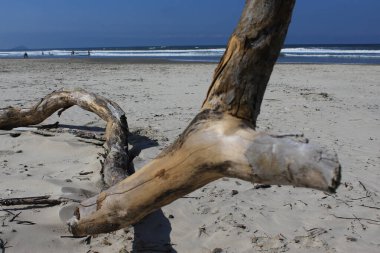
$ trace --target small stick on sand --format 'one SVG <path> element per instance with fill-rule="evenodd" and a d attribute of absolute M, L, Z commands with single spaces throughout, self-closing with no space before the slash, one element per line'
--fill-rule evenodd
<path fill-rule="evenodd" d="M 380 210 L 380 207 L 370 206 L 366 206 L 368 205 L 361 204 L 360 206 L 368 208 Z"/>
<path fill-rule="evenodd" d="M 58 121 L 53 124 L 42 125 L 37 127 L 37 129 L 50 129 L 57 128 L 59 127 L 59 123 Z"/>
<path fill-rule="evenodd" d="M 58 205 L 64 202 L 67 202 L 67 200 L 55 199 L 50 199 L 51 195 L 46 195 L 44 196 L 28 197 L 18 198 L 0 199 L 0 205 L 4 206 L 23 205 L 47 205 L 51 206 L 54 205 Z"/>
<path fill-rule="evenodd" d="M 7 241 L 4 242 L 0 237 L 0 247 L 1 253 L 5 253 L 5 249 L 7 244 Z"/>
<path fill-rule="evenodd" d="M 367 218 L 355 217 L 357 216 L 353 217 L 346 217 L 338 216 L 334 214 L 331 215 L 334 216 L 336 218 L 340 219 L 355 220 L 360 220 L 358 221 L 362 220 L 375 222 L 379 223 L 380 221 L 380 220 L 376 220 Z"/>

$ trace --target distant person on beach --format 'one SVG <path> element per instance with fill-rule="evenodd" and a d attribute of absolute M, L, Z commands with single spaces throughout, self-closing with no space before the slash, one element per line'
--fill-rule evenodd
<path fill-rule="evenodd" d="M 92 55 L 91 54 L 89 49 L 88 52 L 88 56 Z"/>
<path fill-rule="evenodd" d="M 74 55 L 75 54 L 74 49 L 72 52 L 71 50 L 71 55 Z"/>
<path fill-rule="evenodd" d="M 42 56 L 44 56 L 44 52 L 42 50 Z"/>
<path fill-rule="evenodd" d="M 23 58 L 24 56 L 24 59 L 28 58 L 28 56 L 27 52 L 25 52 Z"/>

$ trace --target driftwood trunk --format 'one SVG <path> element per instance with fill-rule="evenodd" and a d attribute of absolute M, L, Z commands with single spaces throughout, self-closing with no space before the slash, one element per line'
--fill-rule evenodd
<path fill-rule="evenodd" d="M 202 109 L 209 109 L 229 114 L 248 121 L 255 127 L 257 117 L 260 112 L 260 108 L 269 79 L 273 69 L 274 64 L 278 57 L 285 38 L 290 21 L 295 0 L 248 0 L 246 4 L 241 17 L 240 21 L 230 39 L 225 53 L 215 71 L 213 80 L 208 91 L 207 96 L 203 104 Z"/>
<path fill-rule="evenodd" d="M 226 51 L 215 71 L 214 77 L 201 110 L 188 127 L 172 145 L 155 159 L 136 173 L 116 185 L 94 197 L 83 201 L 79 206 L 74 217 L 69 222 L 69 228 L 74 235 L 94 234 L 116 230 L 135 223 L 151 212 L 197 189 L 210 182 L 225 176 L 238 178 L 254 183 L 281 184 L 308 187 L 328 191 L 334 191 L 340 183 L 340 165 L 335 154 L 314 145 L 295 141 L 290 138 L 277 137 L 254 131 L 264 93 L 274 65 L 284 41 L 295 0 L 274 1 L 262 0 L 248 0 L 239 23 L 231 37 Z"/>
<path fill-rule="evenodd" d="M 132 175 L 99 194 L 80 203 L 73 217 L 68 223 L 70 231 L 75 235 L 97 234 L 113 231 L 135 223 L 151 212 L 221 177 L 233 177 L 255 183 L 292 185 L 334 192 L 340 181 L 340 166 L 336 154 L 320 147 L 288 137 L 256 132 L 255 128 L 265 90 L 275 62 L 285 39 L 295 0 L 248 0 L 239 23 L 229 41 L 227 49 L 215 71 L 213 80 L 200 112 L 174 143 L 151 162 Z M 111 128 L 109 122 L 106 128 L 116 132 L 107 134 L 116 138 L 119 134 L 117 128 Z M 127 175 L 123 170 L 116 180 L 110 180 L 109 186 Z M 0 117 L 6 118 L 8 114 L 0 113 Z M 121 170 L 114 170 L 118 176 Z M 125 140 L 126 136 L 122 135 L 121 139 Z M 124 157 L 128 161 L 128 153 Z M 40 111 L 36 114 L 45 114 Z M 122 125 L 126 126 L 126 121 Z"/>

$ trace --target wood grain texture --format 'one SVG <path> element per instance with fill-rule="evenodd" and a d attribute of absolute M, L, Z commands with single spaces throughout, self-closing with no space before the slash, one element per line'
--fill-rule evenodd
<path fill-rule="evenodd" d="M 161 155 L 126 179 L 96 196 L 82 202 L 77 209 L 76 214 L 69 222 L 70 231 L 75 235 L 81 235 L 103 233 L 113 231 L 135 223 L 153 211 L 213 181 L 223 177 L 230 177 L 237 178 L 254 183 L 292 185 L 300 187 L 306 187 L 333 192 L 339 184 L 340 178 L 340 167 L 337 157 L 334 153 L 317 146 L 307 143 L 294 141 L 291 137 L 279 137 L 254 131 L 248 122 L 230 115 L 211 111 L 203 111 L 182 142 L 175 144 Z"/>

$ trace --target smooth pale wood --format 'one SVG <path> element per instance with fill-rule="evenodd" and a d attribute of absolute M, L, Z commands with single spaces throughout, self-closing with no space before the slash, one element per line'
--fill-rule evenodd
<path fill-rule="evenodd" d="M 204 111 L 199 115 L 197 120 L 187 131 L 185 141 L 174 144 L 175 148 L 167 151 L 131 176 L 123 181 L 92 198 L 85 200 L 79 205 L 75 217 L 69 221 L 70 231 L 75 235 L 95 234 L 113 231 L 135 223 L 148 214 L 161 207 L 221 177 L 234 177 L 254 183 L 290 185 L 313 188 L 325 191 L 334 191 L 339 184 L 340 176 L 340 166 L 336 155 L 310 143 L 298 142 L 288 137 L 276 136 L 255 132 L 248 122 L 226 114 L 217 113 L 212 111 Z"/>
<path fill-rule="evenodd" d="M 86 91 L 81 89 L 73 90 L 61 90 L 55 91 L 45 97 L 38 103 L 31 108 L 24 109 L 22 108 L 11 107 L 0 109 L 0 129 L 11 129 L 17 127 L 21 127 L 39 124 L 58 110 L 62 110 L 59 113 L 72 106 L 77 105 L 83 109 L 94 113 L 107 122 L 105 138 L 105 148 L 106 152 L 102 170 L 104 182 L 106 186 L 110 186 L 119 182 L 133 172 L 128 170 L 129 166 L 128 143 L 128 127 L 126 117 L 124 111 L 116 103 L 105 98 Z"/>

